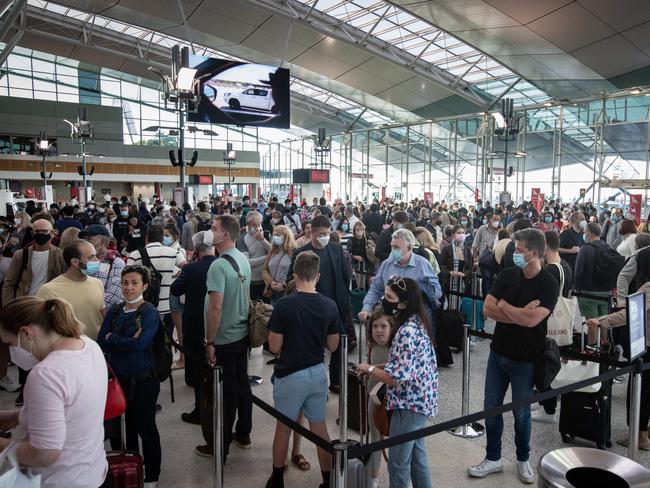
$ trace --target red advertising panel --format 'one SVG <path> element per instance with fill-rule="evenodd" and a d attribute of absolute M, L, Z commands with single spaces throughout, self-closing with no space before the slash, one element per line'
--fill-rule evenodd
<path fill-rule="evenodd" d="M 633 217 L 637 226 L 640 225 L 641 213 L 642 195 L 638 194 L 630 194 L 630 207 L 629 212 Z"/>
<path fill-rule="evenodd" d="M 544 203 L 545 195 L 544 193 L 540 193 L 539 196 L 539 198 L 536 204 L 536 209 L 538 213 L 540 213 Z"/>
<path fill-rule="evenodd" d="M 213 183 L 213 176 L 211 175 L 199 175 L 198 178 L 198 183 L 202 185 L 212 185 Z"/>
<path fill-rule="evenodd" d="M 310 182 L 313 183 L 329 183 L 329 170 L 311 170 L 310 177 Z"/>
<path fill-rule="evenodd" d="M 433 203 L 433 193 L 431 192 L 424 192 L 424 198 L 427 204 L 432 205 Z"/>

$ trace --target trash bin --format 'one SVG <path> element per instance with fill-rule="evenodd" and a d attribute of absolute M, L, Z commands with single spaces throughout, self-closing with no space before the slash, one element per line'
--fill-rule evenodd
<path fill-rule="evenodd" d="M 351 306 L 353 314 L 353 317 L 357 317 L 362 310 L 363 304 L 363 300 L 368 292 L 365 289 L 356 288 L 351 291 Z"/>
<path fill-rule="evenodd" d="M 592 488 L 596 487 L 619 488 L 650 488 L 650 470 L 629 459 L 614 453 L 597 449 L 577 447 L 572 447 L 554 450 L 548 453 L 541 458 L 538 469 L 538 488 Z"/>

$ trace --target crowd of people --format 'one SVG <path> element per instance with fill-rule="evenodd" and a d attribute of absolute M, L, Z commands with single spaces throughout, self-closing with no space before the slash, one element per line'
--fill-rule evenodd
<path fill-rule="evenodd" d="M 0 412 L 0 426 L 7 430 L 21 423 L 29 435 L 14 447 L 18 462 L 42 473 L 42 486 L 111 487 L 104 451 L 105 437 L 118 447 L 121 439 L 114 421 L 103 423 L 108 364 L 126 395 L 126 443 L 128 450 L 143 453 L 145 486 L 156 486 L 161 472 L 161 443 L 156 421 L 160 383 L 150 349 L 160 327 L 172 332 L 184 352 L 172 368 L 183 369 L 185 382 L 194 389 L 194 409 L 181 415 L 181 421 L 201 425 L 204 442 L 196 447 L 197 455 L 212 457 L 211 365 L 223 367 L 224 401 L 224 458 L 229 457 L 231 444 L 249 450 L 253 431 L 252 396 L 248 374 L 248 300 L 260 300 L 273 306 L 265 352 L 273 369 L 274 407 L 291 420 L 308 422 L 312 431 L 327 441 L 326 406 L 329 394 L 339 395 L 341 378 L 340 334 L 348 333 L 351 349 L 356 346 L 355 322 L 367 328 L 368 354 L 357 370 L 371 385 L 385 384 L 385 408 L 390 414 L 390 436 L 423 428 L 437 412 L 439 356 L 445 325 L 440 311 L 458 306 L 450 292 L 470 291 L 473 283 L 481 282 L 485 316 L 496 322 L 485 378 L 485 409 L 501 405 L 510 386 L 513 400 L 533 395 L 535 366 L 545 347 L 546 325 L 560 295 L 568 297 L 573 290 L 588 292 L 592 298 L 580 298 L 580 312 L 587 320 L 590 342 L 598 341 L 596 331 L 625 325 L 625 312 L 613 312 L 601 297 L 615 296 L 621 308 L 628 293 L 650 290 L 650 235 L 645 222 L 639 226 L 621 208 L 546 201 L 540 209 L 525 201 L 522 205 L 414 200 L 409 202 L 328 202 L 322 197 L 311 202 L 228 196 L 201 201 L 195 207 L 157 202 L 152 206 L 123 197 L 100 203 L 56 203 L 44 209 L 29 201 L 25 209 L 0 220 L 2 307 L 0 314 L 0 388 L 17 393 L 16 410 Z M 391 487 L 432 487 L 424 439 L 389 448 L 387 464 Z M 534 483 L 535 475 L 530 459 L 531 420 L 555 423 L 557 401 L 550 400 L 532 414 L 529 406 L 514 409 L 517 472 L 521 482 Z M 283 488 L 287 458 L 301 470 L 311 469 L 296 434 L 289 455 L 290 428 L 278 421 L 273 444 L 273 466 L 266 487 Z M 487 443 L 485 459 L 467 471 L 472 478 L 504 470 L 501 459 L 502 415 L 486 419 Z M 650 451 L 650 373 L 644 373 L 639 447 Z M 332 462 L 327 451 L 317 450 L 324 488 L 329 485 Z M 377 452 L 371 459 L 372 487 L 378 488 L 381 457 Z M 350 290 L 364 290 L 360 310 L 353 310 Z M 9 360 L 19 368 L 18 384 L 7 376 Z M 371 439 L 381 439 L 379 428 L 371 424 Z M 370 419 L 381 406 L 369 401 Z M 0 437 L 0 449 L 10 443 Z"/>

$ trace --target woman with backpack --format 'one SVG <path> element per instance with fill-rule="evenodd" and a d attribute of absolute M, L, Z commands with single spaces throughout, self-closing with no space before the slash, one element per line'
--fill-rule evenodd
<path fill-rule="evenodd" d="M 130 265 L 125 267 L 122 273 L 122 292 L 125 302 L 115 306 L 107 312 L 96 340 L 107 356 L 108 363 L 115 373 L 127 399 L 126 422 L 126 445 L 128 451 L 139 452 L 138 436 L 141 440 L 145 471 L 145 486 L 155 486 L 160 474 L 161 458 L 160 438 L 155 419 L 156 404 L 160 389 L 160 383 L 155 373 L 151 358 L 150 350 L 160 324 L 159 314 L 157 308 L 144 300 L 143 295 L 151 280 L 150 272 L 146 267 L 139 265 Z M 111 439 L 114 449 L 120 445 L 115 439 Z"/>

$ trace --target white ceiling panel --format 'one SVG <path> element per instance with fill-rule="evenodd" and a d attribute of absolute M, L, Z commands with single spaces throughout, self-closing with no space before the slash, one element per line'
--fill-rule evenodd
<path fill-rule="evenodd" d="M 302 67 L 316 72 L 333 79 L 339 78 L 339 76 L 355 67 L 330 56 L 322 55 L 317 57 L 312 54 L 310 50 L 306 52 L 291 62 L 299 64 Z"/>
<path fill-rule="evenodd" d="M 263 51 L 269 55 L 281 59 L 290 60 L 298 56 L 308 50 L 309 46 L 304 45 L 292 42 L 286 43 L 286 37 L 281 35 L 276 31 L 265 29 L 258 29 L 248 37 L 245 40 L 242 45 L 258 51 Z"/>
<path fill-rule="evenodd" d="M 211 12 L 212 15 L 221 16 L 237 20 L 239 22 L 257 27 L 269 17 L 268 13 L 250 6 L 247 2 L 228 0 L 210 0 L 202 2 L 191 18 L 198 15 L 202 15 L 206 12 Z"/>
<path fill-rule="evenodd" d="M 200 10 L 189 18 L 188 23 L 190 27 L 199 31 L 211 33 L 218 33 L 219 37 L 226 39 L 231 39 L 239 43 L 252 33 L 258 28 L 259 24 L 254 25 L 243 21 L 239 19 L 225 15 L 221 15 L 211 10 L 199 9 Z"/>
<path fill-rule="evenodd" d="M 392 82 L 363 69 L 364 65 L 362 65 L 349 71 L 338 78 L 337 80 L 350 86 L 359 88 L 373 95 L 385 90 L 396 84 Z"/>
<path fill-rule="evenodd" d="M 589 12 L 576 3 L 572 3 L 541 18 L 529 24 L 528 27 L 537 33 L 567 52 L 571 52 L 615 34 L 615 31 Z"/>
<path fill-rule="evenodd" d="M 491 5 L 508 16 L 522 24 L 526 24 L 535 20 L 559 8 L 572 2 L 574 0 L 485 0 L 485 2 Z"/>
<path fill-rule="evenodd" d="M 93 65 L 98 65 L 98 54 L 94 49 L 90 48 L 75 46 L 73 51 L 71 57 L 80 61 Z M 124 61 L 124 57 L 113 56 L 102 52 L 101 57 L 101 66 L 110 69 L 118 70 Z"/>
<path fill-rule="evenodd" d="M 415 110 L 437 100 L 429 100 L 428 98 L 415 95 L 414 93 L 399 86 L 396 86 L 382 92 L 377 95 L 388 102 L 399 106 L 409 110 Z"/>
<path fill-rule="evenodd" d="M 511 27 L 490 29 L 489 33 L 498 38 L 506 42 L 517 49 L 528 54 L 563 54 L 562 50 L 541 36 L 524 26 Z"/>
<path fill-rule="evenodd" d="M 459 30 L 477 29 L 477 25 L 469 17 L 453 12 L 442 6 L 437 2 L 429 0 L 396 0 L 391 2 L 436 25 L 442 27 L 449 32 L 454 32 Z"/>
<path fill-rule="evenodd" d="M 484 30 L 478 29 L 480 30 L 474 30 L 458 32 L 455 33 L 458 37 L 468 43 L 476 46 L 483 52 L 494 57 L 523 54 L 523 51 L 492 34 L 491 31 Z"/>
<path fill-rule="evenodd" d="M 323 35 L 315 31 L 296 23 L 295 22 L 291 31 L 290 43 L 295 43 L 304 46 L 306 49 L 312 46 L 318 42 L 323 38 Z M 284 38 L 288 35 L 290 22 L 288 19 L 274 14 L 270 19 L 266 21 L 262 27 L 263 30 L 272 32 L 274 34 Z"/>
<path fill-rule="evenodd" d="M 423 78 L 416 77 L 399 84 L 399 86 L 417 95 L 417 96 L 427 98 L 430 103 L 453 95 L 454 93 L 434 83 L 421 79 Z"/>
<path fill-rule="evenodd" d="M 368 60 L 374 56 L 367 51 L 353 46 L 348 43 L 329 37 L 327 37 L 313 47 L 310 51 L 312 55 L 317 57 L 323 54 L 334 58 L 351 65 L 356 66 Z"/>
<path fill-rule="evenodd" d="M 622 1 L 608 0 L 578 0 L 579 4 L 597 16 L 604 22 L 613 28 L 620 32 L 638 25 L 643 22 L 650 21 L 650 2 L 647 0 L 626 0 Z"/>
<path fill-rule="evenodd" d="M 622 35 L 637 47 L 642 50 L 645 54 L 650 56 L 650 22 L 647 22 L 639 26 L 625 31 Z"/>
<path fill-rule="evenodd" d="M 587 79 L 600 79 L 602 76 L 570 55 L 566 54 L 560 54 L 558 55 L 535 55 L 531 57 L 539 63 L 558 75 L 560 79 L 578 79 L 582 80 Z M 554 79 L 550 76 L 541 76 L 536 79 Z"/>
<path fill-rule="evenodd" d="M 489 28 L 506 27 L 518 25 L 518 23 L 502 12 L 481 0 L 439 0 L 436 2 L 428 2 L 437 4 L 438 8 L 442 7 L 461 16 L 466 18 L 479 27 L 487 29 Z"/>
<path fill-rule="evenodd" d="M 183 21 L 177 0 L 119 0 L 119 6 L 123 8 L 145 13 L 179 24 Z M 182 0 L 182 3 L 185 16 L 189 18 L 197 7 L 204 1 L 202 0 Z"/>
<path fill-rule="evenodd" d="M 650 64 L 650 58 L 645 54 L 620 35 L 617 35 L 572 53 L 576 58 L 602 75 L 607 78 L 615 76 L 637 69 L 641 68 Z"/>
<path fill-rule="evenodd" d="M 415 75 L 408 70 L 397 67 L 393 64 L 377 58 L 372 58 L 363 64 L 362 68 L 376 76 L 380 76 L 394 84 L 397 84 L 413 77 Z"/>
<path fill-rule="evenodd" d="M 30 32 L 26 31 L 19 44 L 23 47 L 64 57 L 70 58 L 73 48 L 69 43 L 60 42 L 49 39 L 46 39 Z"/>

